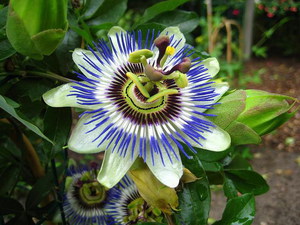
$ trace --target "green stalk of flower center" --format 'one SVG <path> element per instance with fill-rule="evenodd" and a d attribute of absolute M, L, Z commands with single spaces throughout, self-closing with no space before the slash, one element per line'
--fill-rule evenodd
<path fill-rule="evenodd" d="M 149 92 L 147 90 L 140 81 L 138 77 L 134 74 L 130 72 L 127 72 L 126 74 L 135 84 L 144 97 L 149 98 L 150 96 Z"/>
<path fill-rule="evenodd" d="M 147 102 L 152 102 L 156 100 L 165 96 L 173 94 L 177 94 L 178 92 L 178 90 L 174 89 L 163 89 L 165 90 L 161 90 L 156 94 L 147 99 L 146 103 Z"/>
<path fill-rule="evenodd" d="M 80 189 L 79 194 L 81 199 L 87 204 L 95 204 L 100 203 L 104 200 L 106 196 L 106 192 L 105 189 L 100 183 L 96 182 L 91 182 L 93 183 L 85 183 Z"/>

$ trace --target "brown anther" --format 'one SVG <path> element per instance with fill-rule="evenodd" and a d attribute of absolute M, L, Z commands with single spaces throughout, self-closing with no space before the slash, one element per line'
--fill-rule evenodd
<path fill-rule="evenodd" d="M 163 75 L 163 74 L 156 70 L 151 66 L 149 64 L 145 66 L 145 73 L 148 78 L 152 81 L 160 81 L 162 79 Z"/>
<path fill-rule="evenodd" d="M 191 61 L 188 57 L 184 57 L 186 58 L 183 58 L 182 62 L 177 65 L 178 66 L 178 70 L 183 73 L 186 73 L 190 70 L 191 66 Z"/>

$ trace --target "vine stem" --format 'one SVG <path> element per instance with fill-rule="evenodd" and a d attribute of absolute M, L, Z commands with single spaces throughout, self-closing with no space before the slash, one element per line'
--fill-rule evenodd
<path fill-rule="evenodd" d="M 12 72 L 4 72 L 0 73 L 0 76 L 7 75 L 23 76 L 24 77 L 29 74 L 42 77 L 50 78 L 56 80 L 58 80 L 62 82 L 67 83 L 74 81 L 74 80 L 67 78 L 57 74 L 53 73 L 49 71 L 49 72 L 31 71 L 16 71 Z"/>
<path fill-rule="evenodd" d="M 51 160 L 51 166 L 54 177 L 55 186 L 56 194 L 59 204 L 60 212 L 63 225 L 67 225 L 66 219 L 63 207 L 63 202 L 62 204 L 63 200 L 62 193 L 60 191 L 59 182 L 57 173 L 56 169 L 55 160 L 54 158 L 52 159 Z"/>

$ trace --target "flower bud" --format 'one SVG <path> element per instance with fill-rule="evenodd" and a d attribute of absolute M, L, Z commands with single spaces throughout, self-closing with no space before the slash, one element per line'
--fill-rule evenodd
<path fill-rule="evenodd" d="M 6 28 L 7 36 L 10 42 L 17 52 L 35 59 L 39 60 L 43 59 L 43 55 L 50 55 L 56 48 L 63 38 L 68 27 L 67 16 L 67 0 L 53 0 L 49 1 L 37 0 L 34 1 L 30 0 L 10 0 L 9 9 Z"/>
<path fill-rule="evenodd" d="M 296 99 L 288 96 L 276 94 L 271 93 L 259 90 L 246 90 L 247 97 L 245 110 L 238 116 L 237 121 L 242 123 L 253 129 L 257 134 L 262 135 L 266 134 L 274 130 L 294 115 L 294 113 L 287 112 L 292 108 L 294 104 L 289 104 L 288 100 L 292 100 L 295 104 Z"/>

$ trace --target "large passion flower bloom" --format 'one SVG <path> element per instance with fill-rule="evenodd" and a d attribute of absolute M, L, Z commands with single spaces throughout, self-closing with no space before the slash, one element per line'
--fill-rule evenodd
<path fill-rule="evenodd" d="M 188 157 L 183 144 L 187 145 L 191 151 L 196 151 L 194 147 L 215 151 L 222 151 L 230 146 L 230 138 L 227 133 L 209 121 L 205 111 L 213 106 L 228 89 L 228 85 L 224 83 L 215 83 L 210 80 L 219 70 L 219 64 L 215 58 L 210 58 L 202 61 L 198 58 L 193 58 L 193 48 L 185 44 L 185 38 L 177 27 L 168 27 L 159 34 L 150 29 L 143 37 L 141 32 L 127 32 L 118 27 L 113 27 L 108 34 L 110 45 L 101 40 L 88 50 L 80 49 L 75 49 L 73 53 L 73 59 L 83 74 L 78 73 L 78 77 L 83 81 L 68 83 L 51 90 L 44 94 L 43 98 L 48 105 L 55 107 L 77 107 L 87 109 L 81 116 L 69 139 L 68 146 L 71 150 L 80 153 L 93 153 L 105 151 L 104 160 L 98 176 L 99 182 L 109 188 L 115 185 L 126 173 L 132 165 L 137 157 L 142 157 L 155 176 L 164 184 L 170 187 L 176 187 L 183 172 L 183 167 L 180 156 L 180 151 Z"/>

